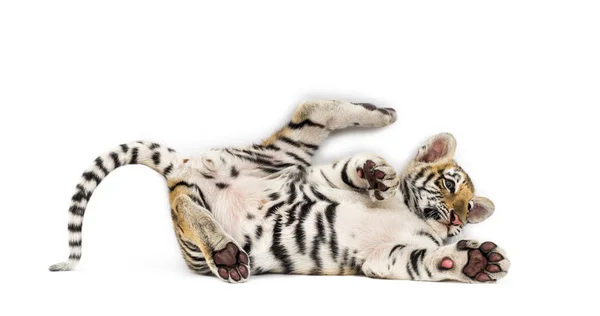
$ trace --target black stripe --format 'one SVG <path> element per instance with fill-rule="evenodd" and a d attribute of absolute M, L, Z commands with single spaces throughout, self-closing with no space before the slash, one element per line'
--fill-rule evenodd
<path fill-rule="evenodd" d="M 160 147 L 160 145 L 156 143 L 152 143 L 149 145 L 149 149 L 152 150 L 153 150 Z"/>
<path fill-rule="evenodd" d="M 326 242 L 325 229 L 324 223 L 323 220 L 323 216 L 322 212 L 317 214 L 316 223 L 317 235 L 314 237 L 316 238 L 318 237 L 320 242 L 324 243 Z"/>
<path fill-rule="evenodd" d="M 85 212 L 85 208 L 79 206 L 73 205 L 71 205 L 69 209 L 69 212 L 74 215 L 76 215 L 83 216 Z"/>
<path fill-rule="evenodd" d="M 397 244 L 399 245 L 395 245 L 391 250 L 388 257 L 391 257 L 392 255 L 395 251 L 400 249 L 400 250 L 404 248 L 407 245 Z"/>
<path fill-rule="evenodd" d="M 190 250 L 194 252 L 200 252 L 201 254 L 201 249 L 197 246 L 189 241 L 181 240 L 184 245 Z"/>
<path fill-rule="evenodd" d="M 302 205 L 299 216 L 295 231 L 295 237 L 299 250 L 300 254 L 305 254 L 306 252 L 305 238 L 306 238 L 304 230 L 303 224 L 311 209 L 317 202 L 312 201 L 308 201 Z"/>
<path fill-rule="evenodd" d="M 276 173 L 281 171 L 281 170 L 269 168 L 261 167 L 259 168 L 266 173 L 271 174 Z"/>
<path fill-rule="evenodd" d="M 121 144 L 120 146 L 123 152 L 123 153 L 127 153 L 127 152 L 129 149 L 129 147 L 125 144 Z"/>
<path fill-rule="evenodd" d="M 167 148 L 168 152 L 172 153 L 177 152 L 175 150 L 171 148 Z"/>
<path fill-rule="evenodd" d="M 426 249 L 422 249 L 420 253 L 419 259 L 421 260 L 419 261 L 423 261 L 425 255 L 427 250 Z"/>
<path fill-rule="evenodd" d="M 412 281 L 413 279 L 414 281 L 414 277 L 411 271 L 410 264 L 411 263 L 407 263 L 406 268 L 407 271 Z"/>
<path fill-rule="evenodd" d="M 105 176 L 109 174 L 109 172 L 105 167 L 103 163 L 103 159 L 101 157 L 97 157 L 95 161 L 96 166 L 103 172 Z"/>
<path fill-rule="evenodd" d="M 275 201 L 275 200 L 279 199 L 280 195 L 278 192 L 274 192 L 270 194 L 269 193 L 269 198 L 271 201 Z"/>
<path fill-rule="evenodd" d="M 70 254 L 68 259 L 71 260 L 79 260 L 81 258 L 81 254 Z"/>
<path fill-rule="evenodd" d="M 413 268 L 413 269 L 417 276 L 420 276 L 418 264 L 418 261 L 420 257 L 425 250 L 426 249 L 415 249 L 417 250 L 413 250 L 410 255 L 410 262 Z"/>
<path fill-rule="evenodd" d="M 282 216 L 279 214 L 276 219 L 276 222 L 273 229 L 273 239 L 271 249 L 270 249 L 276 259 L 278 259 L 282 264 L 283 269 L 283 273 L 287 274 L 292 273 L 293 269 L 293 264 L 291 260 L 287 250 L 281 241 L 282 239 Z"/>
<path fill-rule="evenodd" d="M 186 261 L 186 262 L 188 266 L 189 267 L 197 273 L 203 274 L 207 274 L 212 273 L 209 268 L 206 262 L 195 263 L 188 261 Z"/>
<path fill-rule="evenodd" d="M 180 245 L 183 247 L 181 247 L 185 254 L 193 261 L 197 261 L 196 264 L 201 263 L 206 261 L 205 257 L 200 257 L 193 254 L 190 252 L 198 252 L 202 254 L 200 250 L 197 246 L 193 245 L 195 247 L 189 247 L 190 243 L 188 242 L 184 242 Z"/>
<path fill-rule="evenodd" d="M 232 152 L 231 150 L 227 149 L 226 152 L 233 156 L 238 157 L 238 158 L 252 162 L 262 166 L 267 166 L 273 169 L 282 169 L 296 165 L 289 163 L 280 163 L 276 164 L 271 161 L 267 159 L 256 157 L 247 156 Z"/>
<path fill-rule="evenodd" d="M 290 122 L 288 125 L 289 128 L 294 129 L 300 129 L 306 126 L 317 127 L 321 128 L 325 128 L 325 126 L 314 122 L 309 119 L 306 119 L 301 122 L 297 123 L 295 123 L 291 121 Z"/>
<path fill-rule="evenodd" d="M 189 251 L 185 250 L 184 250 L 185 254 L 189 257 L 191 261 L 195 261 L 192 263 L 196 265 L 204 263 L 207 260 L 203 257 L 199 257 L 192 254 Z M 184 249 L 186 248 L 182 248 Z"/>
<path fill-rule="evenodd" d="M 200 199 L 195 196 L 191 195 L 188 195 L 192 201 L 199 205 L 203 207 L 205 207 L 203 203 Z"/>
<path fill-rule="evenodd" d="M 330 239 L 330 246 L 332 258 L 335 262 L 337 260 L 339 249 L 337 238 L 337 233 L 335 229 L 336 209 L 338 205 L 337 203 L 333 203 L 328 206 L 325 211 L 325 215 L 331 232 Z"/>
<path fill-rule="evenodd" d="M 115 169 L 121 166 L 121 162 L 120 162 L 118 154 L 114 152 L 111 152 L 110 155 L 111 159 L 112 158 L 114 166 Z"/>
<path fill-rule="evenodd" d="M 349 248 L 345 248 L 342 256 L 342 260 L 340 262 L 340 266 L 339 264 L 340 270 L 339 274 L 341 275 L 344 273 L 344 269 L 347 264 L 349 252 Z"/>
<path fill-rule="evenodd" d="M 160 164 L 160 160 L 161 156 L 160 152 L 154 152 L 151 158 L 152 158 L 153 161 L 155 165 L 159 165 Z"/>
<path fill-rule="evenodd" d="M 211 213 L 211 209 L 209 205 L 206 201 L 203 193 L 201 189 L 195 184 L 191 184 L 184 181 L 180 181 L 171 187 L 169 187 L 169 190 L 172 191 L 176 189 L 177 187 L 182 186 L 186 186 L 186 187 L 195 189 L 200 195 L 200 197 L 202 201 L 203 206 Z"/>
<path fill-rule="evenodd" d="M 130 164 L 136 164 L 139 162 L 137 161 L 138 157 L 139 149 L 137 148 L 133 148 L 132 151 L 132 156 L 130 162 Z"/>
<path fill-rule="evenodd" d="M 198 265 L 206 264 L 206 259 L 202 257 L 199 257 L 195 256 L 188 252 L 184 250 L 185 251 L 187 256 L 189 257 L 192 262 L 189 263 L 193 264 L 196 267 L 198 267 Z"/>
<path fill-rule="evenodd" d="M 81 232 L 82 228 L 82 224 L 77 224 L 69 223 L 68 226 L 68 231 L 71 232 Z"/>
<path fill-rule="evenodd" d="M 245 243 L 243 247 L 244 251 L 248 254 L 250 254 L 252 247 L 252 241 L 249 235 L 244 235 Z"/>
<path fill-rule="evenodd" d="M 180 186 L 185 186 L 191 188 L 198 187 L 194 184 L 192 184 L 185 182 L 187 181 L 180 181 L 176 183 L 176 184 L 171 187 L 169 187 L 169 190 L 172 191 L 176 188 Z"/>
<path fill-rule="evenodd" d="M 219 182 L 215 184 L 219 189 L 223 189 L 228 187 L 229 185 L 225 183 Z"/>
<path fill-rule="evenodd" d="M 208 203 L 206 201 L 203 193 L 198 186 L 195 186 L 196 189 L 200 195 L 200 197 L 203 203 L 205 208 L 210 212 L 212 212 L 210 207 Z"/>
<path fill-rule="evenodd" d="M 231 171 L 230 173 L 231 177 L 235 178 L 239 175 L 239 171 L 237 170 L 235 166 L 233 166 L 231 167 Z"/>
<path fill-rule="evenodd" d="M 287 203 L 290 204 L 292 204 L 295 200 L 297 197 L 297 193 L 295 185 L 292 183 L 291 183 L 287 186 L 289 186 L 288 197 Z"/>
<path fill-rule="evenodd" d="M 281 136 L 278 140 L 279 140 L 288 144 L 292 146 L 300 148 L 301 146 L 301 144 L 285 136 Z"/>
<path fill-rule="evenodd" d="M 350 161 L 349 159 L 345 164 L 341 172 L 341 177 L 343 182 L 350 187 L 356 190 L 361 190 L 361 188 L 357 187 L 349 178 L 347 172 L 347 168 Z"/>
<path fill-rule="evenodd" d="M 302 145 L 310 149 L 314 150 L 318 150 L 320 146 L 312 144 L 308 143 L 302 143 Z"/>
<path fill-rule="evenodd" d="M 389 112 L 386 110 L 381 108 L 377 108 L 378 111 L 384 114 L 389 115 Z"/>
<path fill-rule="evenodd" d="M 91 192 L 86 192 L 86 191 L 81 184 L 79 184 L 75 187 L 79 190 L 72 196 L 72 201 L 79 202 L 83 201 L 84 200 L 89 200 L 89 199 L 91 196 Z"/>
<path fill-rule="evenodd" d="M 429 233 L 425 231 L 419 231 L 417 235 L 422 236 L 428 237 L 430 239 L 438 246 L 441 246 L 441 244 L 434 236 Z"/>
<path fill-rule="evenodd" d="M 255 230 L 255 235 L 256 239 L 260 239 L 262 237 L 263 231 L 263 227 L 259 225 L 258 225 Z"/>
<path fill-rule="evenodd" d="M 413 179 L 412 179 L 415 184 L 419 179 L 423 177 L 425 172 L 426 172 L 426 168 L 422 168 L 424 169 L 421 169 Z"/>
<path fill-rule="evenodd" d="M 81 239 L 79 240 L 69 240 L 69 246 L 72 247 L 80 246 L 82 245 L 82 241 Z"/>
<path fill-rule="evenodd" d="M 257 152 L 244 149 L 242 152 L 262 158 L 267 159 L 272 159 L 274 158 L 270 155 L 264 154 L 260 152 Z"/>
<path fill-rule="evenodd" d="M 290 226 L 296 219 L 296 214 L 297 208 L 301 203 L 302 205 L 302 201 L 295 203 L 293 206 L 288 209 L 287 214 L 287 219 L 286 226 Z"/>
<path fill-rule="evenodd" d="M 276 213 L 279 208 L 285 204 L 286 203 L 282 201 L 274 205 L 269 208 L 265 215 L 265 218 L 268 218 Z"/>
<path fill-rule="evenodd" d="M 331 203 L 333 203 L 333 201 L 326 197 L 326 196 L 319 192 L 311 185 L 310 187 L 311 191 L 315 196 L 317 199 Z"/>
<path fill-rule="evenodd" d="M 172 163 L 169 166 L 164 169 L 163 174 L 165 176 L 167 176 L 172 171 L 173 167 L 174 167 Z"/>
<path fill-rule="evenodd" d="M 435 176 L 435 174 L 433 171 L 432 174 L 431 172 L 423 182 L 421 186 L 422 187 L 424 188 Z"/>
<path fill-rule="evenodd" d="M 307 166 L 311 165 L 310 164 L 309 162 L 299 156 L 295 154 L 290 152 L 286 152 L 287 155 L 291 157 L 295 160 Z"/>
<path fill-rule="evenodd" d="M 100 183 L 102 179 L 95 173 L 92 171 L 86 171 L 88 172 L 84 172 L 82 176 L 86 181 L 90 181 L 93 180 L 98 184 Z"/>
<path fill-rule="evenodd" d="M 408 190 L 408 186 L 406 178 L 403 181 L 403 193 L 405 192 L 407 193 L 403 194 L 404 198 L 404 202 L 407 207 L 409 207 L 409 201 L 410 191 Z"/>
<path fill-rule="evenodd" d="M 313 248 L 310 255 L 311 259 L 315 262 L 315 268 L 313 269 L 312 274 L 320 274 L 322 269 L 322 260 L 320 256 L 320 244 L 325 241 L 325 230 L 323 222 L 323 217 L 321 213 L 317 213 L 316 226 L 317 233 L 314 238 L 312 244 Z"/>

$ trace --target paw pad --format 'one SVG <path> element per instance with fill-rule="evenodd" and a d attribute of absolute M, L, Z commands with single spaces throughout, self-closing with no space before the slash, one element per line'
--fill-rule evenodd
<path fill-rule="evenodd" d="M 386 175 L 383 171 L 375 169 L 376 165 L 374 161 L 370 160 L 367 160 L 362 167 L 357 169 L 358 176 L 361 178 L 366 179 L 369 185 L 369 189 L 375 190 L 374 195 L 379 200 L 385 199 L 381 196 L 381 192 L 386 192 L 389 188 L 378 180 L 384 179 Z"/>
<path fill-rule="evenodd" d="M 496 281 L 490 273 L 499 273 L 503 271 L 499 264 L 493 264 L 505 259 L 499 252 L 493 252 L 498 246 L 492 242 L 484 242 L 477 248 L 473 241 L 462 240 L 457 243 L 457 248 L 461 250 L 468 250 L 468 261 L 462 270 L 463 274 L 476 281 L 483 282 Z"/>
<path fill-rule="evenodd" d="M 222 279 L 229 280 L 236 282 L 247 278 L 249 274 L 249 270 L 247 266 L 249 262 L 249 259 L 247 254 L 239 249 L 233 242 L 229 242 L 224 249 L 214 252 L 213 256 L 215 264 L 217 265 L 217 273 Z"/>
<path fill-rule="evenodd" d="M 440 268 L 448 270 L 448 269 L 452 269 L 454 267 L 454 263 L 450 258 L 446 257 L 440 262 Z"/>

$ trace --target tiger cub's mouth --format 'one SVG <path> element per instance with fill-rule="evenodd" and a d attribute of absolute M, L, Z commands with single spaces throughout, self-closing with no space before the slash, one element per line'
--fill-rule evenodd
<path fill-rule="evenodd" d="M 450 219 L 443 219 L 441 215 L 441 211 L 438 210 L 434 208 L 428 208 L 424 209 L 424 214 L 427 219 L 434 219 L 443 224 L 446 226 L 463 226 L 464 224 L 463 222 L 456 213 L 452 210 L 450 212 L 448 218 Z"/>

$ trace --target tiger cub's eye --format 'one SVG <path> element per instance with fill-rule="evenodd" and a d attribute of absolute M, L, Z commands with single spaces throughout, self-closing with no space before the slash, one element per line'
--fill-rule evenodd
<path fill-rule="evenodd" d="M 446 187 L 449 191 L 454 192 L 455 187 L 455 183 L 453 181 L 446 179 L 444 179 L 444 183 Z"/>

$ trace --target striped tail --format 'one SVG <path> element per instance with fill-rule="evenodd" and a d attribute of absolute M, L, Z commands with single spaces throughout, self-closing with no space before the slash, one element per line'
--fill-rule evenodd
<path fill-rule="evenodd" d="M 98 157 L 92 165 L 83 173 L 81 181 L 76 187 L 76 191 L 72 198 L 69 214 L 68 228 L 69 234 L 69 257 L 67 261 L 55 264 L 49 267 L 49 271 L 65 271 L 72 270 L 79 262 L 81 257 L 82 241 L 82 223 L 87 204 L 95 190 L 103 179 L 111 172 L 119 167 L 130 164 L 141 164 L 149 167 L 166 177 L 177 167 L 183 163 L 183 158 L 172 149 L 155 143 L 138 141 L 133 143 L 120 145 L 119 147 Z"/>

